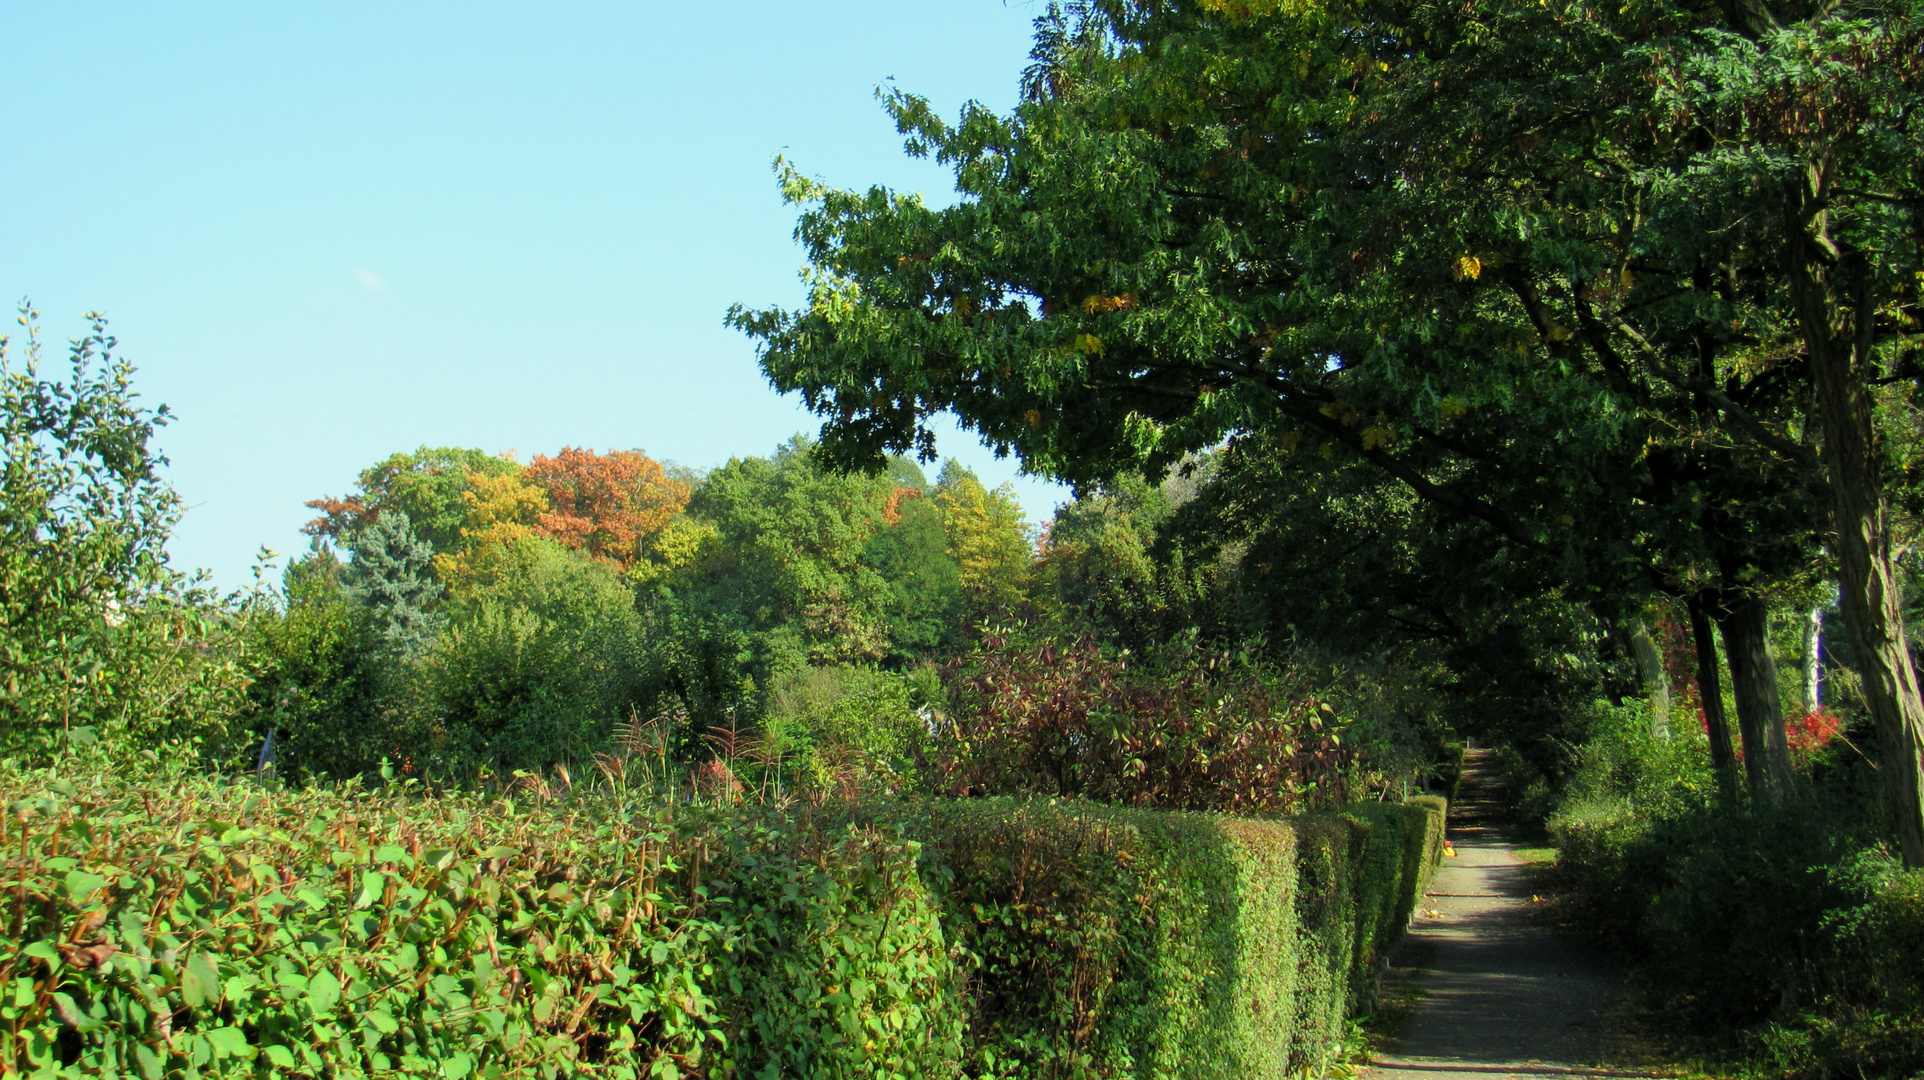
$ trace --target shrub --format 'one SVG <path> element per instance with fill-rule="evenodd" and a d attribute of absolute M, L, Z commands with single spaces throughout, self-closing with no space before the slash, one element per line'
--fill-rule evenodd
<path fill-rule="evenodd" d="M 339 564 L 327 553 L 319 552 L 289 569 L 283 602 L 259 597 L 250 611 L 245 634 L 245 659 L 250 675 L 248 721 L 257 747 L 273 737 L 275 770 L 284 778 L 347 777 L 370 771 L 385 757 L 398 758 L 420 746 L 418 733 L 407 730 L 405 710 L 395 708 L 403 690 L 396 662 L 382 645 L 367 609 L 353 602 L 339 584 Z M 243 765 L 265 764 L 263 753 Z"/>
<path fill-rule="evenodd" d="M 44 756 L 77 729 L 150 749 L 164 742 L 222 742 L 245 681 L 221 646 L 231 634 L 231 613 L 167 566 L 163 546 L 180 512 L 179 500 L 159 476 L 163 459 L 150 444 L 168 414 L 144 408 L 131 388 L 132 365 L 116 355 L 104 319 L 92 315 L 89 333 L 72 340 L 66 379 L 43 376 L 35 312 L 23 306 L 24 348 L 0 334 L 0 752 Z"/>
<path fill-rule="evenodd" d="M 555 799 L 538 783 L 521 802 L 427 792 L 413 781 L 370 792 L 354 784 L 289 791 L 164 771 L 133 780 L 66 760 L 67 773 L 0 771 L 0 870 L 9 886 L 0 899 L 0 1067 L 43 1076 L 436 1076 L 453 1080 L 514 1074 L 751 1077 L 1270 1075 L 1327 1064 L 1434 866 L 1441 817 L 1426 808 L 1370 805 L 1293 822 L 996 799 L 825 805 L 704 804 L 592 792 Z"/>
<path fill-rule="evenodd" d="M 614 570 L 543 537 L 525 537 L 492 549 L 476 560 L 469 579 L 445 606 L 450 620 L 423 660 L 422 677 L 443 725 L 437 748 L 454 760 L 475 759 L 498 768 L 543 768 L 561 761 L 582 760 L 604 747 L 613 724 L 634 710 L 653 708 L 654 702 L 640 697 L 652 674 L 633 595 Z"/>
<path fill-rule="evenodd" d="M 1585 924 L 1636 959 L 1659 1008 L 1694 1031 L 1720 1035 L 1723 1048 L 1776 1075 L 1911 1076 L 1924 1064 L 1924 875 L 1903 871 L 1880 842 L 1887 830 L 1878 778 L 1853 749 L 1836 745 L 1813 750 L 1817 770 L 1776 805 L 1749 805 L 1739 793 L 1720 794 L 1695 739 L 1653 740 L 1632 711 L 1601 727 L 1580 752 L 1560 806 L 1549 822 L 1562 876 Z"/>
<path fill-rule="evenodd" d="M 950 708 L 934 734 L 928 781 L 949 792 L 1077 797 L 1140 806 L 1244 813 L 1285 812 L 1320 803 L 1342 803 L 1347 797 L 1346 770 L 1353 756 L 1340 737 L 1334 712 L 1297 675 L 1233 656 L 1176 651 L 1155 668 L 1106 651 L 1090 639 L 1025 641 L 991 635 L 974 654 L 952 662 L 945 672 Z"/>
<path fill-rule="evenodd" d="M 716 977 L 727 1039 L 717 1071 L 727 1076 L 948 1076 L 960 1052 L 962 1033 L 954 964 L 917 864 L 919 846 L 873 828 L 846 828 L 821 834 L 806 826 L 767 823 L 728 831 L 734 849 L 730 861 L 716 864 L 712 894 L 719 919 L 731 930 L 733 945 L 721 959 Z"/>
<path fill-rule="evenodd" d="M 917 799 L 867 811 L 922 842 L 921 863 L 940 903 L 945 934 L 972 962 L 968 972 L 966 1073 L 973 1075 L 1162 1075 L 1192 1077 L 1272 1075 L 1327 1064 L 1340 1048 L 1346 1020 L 1371 1001 L 1380 960 L 1401 933 L 1441 848 L 1441 816 L 1423 808 L 1375 805 L 1299 820 L 1252 820 L 1193 813 L 1155 812 L 1087 803 L 988 799 Z"/>
<path fill-rule="evenodd" d="M 4 775 L 8 939 L 0 943 L 0 1063 L 40 1076 L 256 1076 L 266 1067 L 296 1076 L 413 1075 L 461 1079 L 528 1071 L 609 1075 L 914 1075 L 943 1071 L 955 1057 L 955 1026 L 940 1019 L 951 963 L 915 867 L 915 847 L 872 830 L 823 830 L 593 799 L 550 808 L 453 796 L 422 798 L 414 787 L 374 795 L 351 787 L 289 792 L 168 775 L 137 784 L 35 772 Z"/>
<path fill-rule="evenodd" d="M 808 666 L 779 674 L 773 679 L 762 724 L 788 756 L 799 759 L 800 769 L 818 784 L 828 780 L 847 750 L 856 750 L 869 760 L 900 775 L 912 772 L 911 761 L 926 726 L 917 709 L 918 688 L 909 676 L 858 665 Z"/>

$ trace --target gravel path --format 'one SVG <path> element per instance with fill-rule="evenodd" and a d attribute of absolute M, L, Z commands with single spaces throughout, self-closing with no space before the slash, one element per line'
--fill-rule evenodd
<path fill-rule="evenodd" d="M 1531 896 L 1517 845 L 1502 837 L 1494 801 L 1490 767 L 1480 751 L 1472 751 L 1448 831 L 1458 855 L 1444 860 L 1400 954 L 1410 966 L 1391 975 L 1422 995 L 1391 1053 L 1376 1055 L 1366 1080 L 1435 1080 L 1557 1075 L 1649 1076 L 1631 1064 L 1636 1058 L 1630 1042 L 1613 1030 L 1605 1011 L 1615 987 L 1613 978 L 1533 915 Z"/>

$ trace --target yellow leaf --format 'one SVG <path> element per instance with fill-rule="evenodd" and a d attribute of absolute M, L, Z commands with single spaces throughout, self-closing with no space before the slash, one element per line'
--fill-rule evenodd
<path fill-rule="evenodd" d="M 1459 281 L 1480 279 L 1482 264 L 1479 258 L 1472 255 L 1464 255 L 1457 260 L 1453 269 L 1453 277 Z"/>

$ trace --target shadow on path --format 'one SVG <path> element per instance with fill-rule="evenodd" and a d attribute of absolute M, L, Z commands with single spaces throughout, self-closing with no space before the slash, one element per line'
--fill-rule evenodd
<path fill-rule="evenodd" d="M 1627 1044 L 1612 1028 L 1605 1011 L 1615 984 L 1609 975 L 1530 914 L 1532 903 L 1518 846 L 1503 837 L 1492 766 L 1485 751 L 1471 751 L 1449 829 L 1458 856 L 1445 859 L 1413 924 L 1404 954 L 1423 957 L 1423 970 L 1405 973 L 1424 993 L 1392 1052 L 1378 1055 L 1365 1076 L 1372 1080 L 1451 1076 L 1461 1078 L 1551 1075 L 1648 1076 L 1628 1063 Z"/>

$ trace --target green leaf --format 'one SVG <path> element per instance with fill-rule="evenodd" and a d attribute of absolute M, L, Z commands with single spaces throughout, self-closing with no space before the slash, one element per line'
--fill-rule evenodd
<path fill-rule="evenodd" d="M 66 993 L 57 992 L 52 995 L 55 1006 L 62 1020 L 79 1032 L 84 1034 L 102 1027 L 104 1022 L 89 1015 Z"/>
<path fill-rule="evenodd" d="M 474 1062 L 472 1056 L 465 1052 L 455 1052 L 442 1059 L 442 1071 L 447 1080 L 463 1080 L 473 1070 Z"/>
<path fill-rule="evenodd" d="M 217 967 L 211 954 L 206 952 L 196 952 L 189 957 L 183 966 L 181 978 L 181 988 L 183 996 L 189 1006 L 195 1008 L 218 1005 L 222 999 L 222 986 Z"/>
<path fill-rule="evenodd" d="M 162 1061 L 154 1051 L 144 1044 L 136 1044 L 134 1048 L 136 1063 L 144 1080 L 162 1080 L 164 1069 Z"/>
<path fill-rule="evenodd" d="M 400 1026 L 397 1020 L 387 1011 L 380 1009 L 373 1009 L 364 1014 L 364 1018 L 368 1024 L 384 1035 L 391 1035 L 396 1033 Z"/>
<path fill-rule="evenodd" d="M 382 896 L 385 889 L 386 879 L 385 875 L 378 871 L 368 871 L 362 875 L 360 890 L 352 906 L 357 909 L 366 909 Z"/>
<path fill-rule="evenodd" d="M 307 991 L 304 997 L 311 1011 L 316 1015 L 323 1016 L 330 1014 L 338 1003 L 341 995 L 341 985 L 338 979 L 330 970 L 323 969 L 309 978 Z"/>
<path fill-rule="evenodd" d="M 278 1044 L 270 1044 L 261 1048 L 271 1063 L 275 1066 L 282 1069 L 295 1069 L 296 1060 L 292 1052 L 288 1047 Z"/>
<path fill-rule="evenodd" d="M 205 1036 L 219 1057 L 233 1057 L 252 1058 L 256 1051 L 248 1042 L 243 1029 L 231 1026 L 222 1026 L 206 1031 Z"/>
<path fill-rule="evenodd" d="M 77 904 L 82 903 L 107 884 L 107 879 L 99 875 L 75 870 L 67 873 L 65 877 L 65 887 L 71 901 Z"/>

